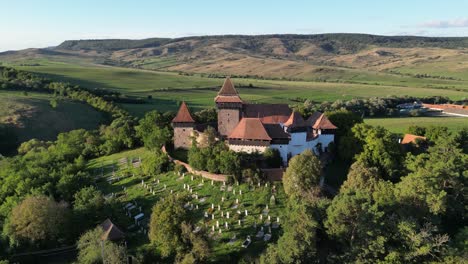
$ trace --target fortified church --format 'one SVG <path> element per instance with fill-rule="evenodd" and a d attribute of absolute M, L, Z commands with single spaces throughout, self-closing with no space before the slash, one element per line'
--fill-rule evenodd
<path fill-rule="evenodd" d="M 334 133 L 337 128 L 323 113 L 315 112 L 306 120 L 298 113 L 291 110 L 287 104 L 250 104 L 242 100 L 229 77 L 228 76 L 214 100 L 216 104 L 218 118 L 217 129 L 219 138 L 225 140 L 232 151 L 249 153 L 256 152 L 262 153 L 268 148 L 278 149 L 284 164 L 292 157 L 301 153 L 306 149 L 310 149 L 317 154 L 327 151 L 330 143 L 334 142 Z M 176 116 L 172 121 L 174 132 L 174 147 L 188 149 L 191 145 L 192 137 L 200 134 L 202 128 L 193 119 L 187 106 L 183 101 Z"/>

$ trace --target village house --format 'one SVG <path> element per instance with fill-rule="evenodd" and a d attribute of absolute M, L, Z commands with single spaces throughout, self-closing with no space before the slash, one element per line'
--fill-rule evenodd
<path fill-rule="evenodd" d="M 292 157 L 301 153 L 308 148 L 318 154 L 328 151 L 329 144 L 334 142 L 334 134 L 337 128 L 323 113 L 316 112 L 306 119 L 296 112 L 290 109 L 287 104 L 250 104 L 242 100 L 229 77 L 228 76 L 214 100 L 216 105 L 218 117 L 217 130 L 220 139 L 225 140 L 232 151 L 251 153 L 255 152 L 262 153 L 268 148 L 277 149 L 285 163 Z M 188 149 L 191 145 L 193 136 L 200 135 L 199 126 L 192 117 L 187 106 L 183 101 L 176 116 L 172 121 L 174 132 L 174 147 Z"/>

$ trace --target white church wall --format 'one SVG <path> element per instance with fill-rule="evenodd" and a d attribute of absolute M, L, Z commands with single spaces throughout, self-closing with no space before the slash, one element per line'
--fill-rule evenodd
<path fill-rule="evenodd" d="M 262 153 L 266 150 L 267 146 L 262 146 L 244 145 L 235 145 L 229 144 L 229 149 L 236 152 L 240 152 L 253 153 L 255 152 Z"/>

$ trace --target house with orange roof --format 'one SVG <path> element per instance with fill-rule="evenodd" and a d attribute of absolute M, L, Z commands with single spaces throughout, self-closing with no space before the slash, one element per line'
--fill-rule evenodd
<path fill-rule="evenodd" d="M 399 143 L 403 145 L 412 143 L 413 144 L 417 144 L 419 140 L 420 141 L 426 141 L 426 137 L 410 134 L 405 134 L 403 138 Z"/>
<path fill-rule="evenodd" d="M 268 148 L 277 149 L 285 164 L 293 156 L 302 153 L 305 149 L 310 149 L 317 153 L 326 152 L 330 143 L 334 142 L 334 135 L 337 128 L 323 113 L 315 112 L 306 120 L 297 112 L 291 110 L 287 104 L 250 104 L 241 99 L 231 79 L 227 77 L 214 100 L 216 105 L 218 118 L 217 129 L 220 138 L 226 141 L 230 149 L 234 151 L 251 153 L 255 152 L 262 153 Z M 191 139 L 197 130 L 197 124 L 193 119 L 186 104 L 182 103 L 176 117 L 172 121 L 174 129 L 174 148 L 190 148 Z"/>

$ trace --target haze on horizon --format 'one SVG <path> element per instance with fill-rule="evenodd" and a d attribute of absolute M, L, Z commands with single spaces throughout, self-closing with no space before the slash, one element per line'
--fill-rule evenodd
<path fill-rule="evenodd" d="M 53 0 L 39 1 L 29 0 L 7 1 L 0 0 L 3 11 L 0 17 L 0 51 L 15 50 L 29 48 L 40 48 L 57 45 L 65 40 L 76 39 L 92 39 L 123 38 L 138 39 L 156 37 L 176 37 L 202 35 L 244 34 L 248 35 L 271 34 L 361 33 L 383 35 L 451 36 L 468 36 L 468 1 L 447 0 L 443 1 L 432 0 L 426 1 L 421 0 L 409 1 L 398 0 L 384 2 L 367 0 L 345 1 L 336 0 L 326 1 L 316 1 L 296 0 L 288 1 L 286 6 L 285 1 L 252 1 L 240 0 L 221 3 L 213 0 L 199 1 L 152 1 L 148 0 L 128 1 L 96 1 L 86 0 L 73 2 Z"/>

